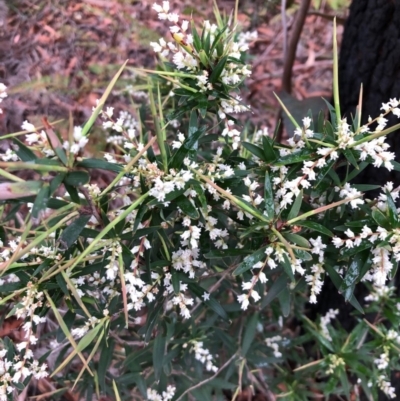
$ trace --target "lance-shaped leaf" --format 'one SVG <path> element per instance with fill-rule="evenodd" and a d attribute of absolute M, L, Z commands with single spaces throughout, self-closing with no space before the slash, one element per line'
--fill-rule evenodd
<path fill-rule="evenodd" d="M 46 209 L 48 200 L 49 200 L 50 194 L 50 188 L 49 184 L 45 183 L 44 183 L 37 196 L 33 205 L 32 210 L 32 215 L 34 218 L 38 218 L 40 211 Z"/>
<path fill-rule="evenodd" d="M 238 267 L 234 270 L 233 275 L 237 276 L 240 275 L 249 270 L 257 263 L 266 258 L 266 256 L 265 251 L 266 247 L 262 247 L 262 248 L 258 250 L 244 259 L 242 263 L 240 263 Z"/>
<path fill-rule="evenodd" d="M 123 170 L 123 166 L 122 166 L 118 164 L 112 163 L 99 159 L 92 158 L 88 158 L 83 160 L 76 165 L 79 167 L 90 168 L 101 169 L 115 172 L 119 173 Z"/>
<path fill-rule="evenodd" d="M 268 160 L 264 153 L 263 149 L 251 143 L 247 142 L 242 142 L 243 147 L 249 151 L 252 154 L 257 157 L 261 160 L 268 162 Z"/>
<path fill-rule="evenodd" d="M 290 220 L 296 217 L 297 217 L 298 214 L 300 210 L 303 198 L 303 190 L 301 190 L 297 196 L 295 200 L 287 217 L 287 220 Z"/>
<path fill-rule="evenodd" d="M 15 199 L 32 196 L 38 194 L 42 187 L 43 183 L 39 181 L 26 181 L 24 182 L 0 183 L 0 200 L 4 200 Z"/>
<path fill-rule="evenodd" d="M 221 59 L 215 67 L 212 72 L 209 79 L 211 83 L 215 83 L 220 77 L 224 69 L 228 59 L 228 56 L 226 56 L 222 58 Z"/>
<path fill-rule="evenodd" d="M 59 239 L 60 245 L 60 249 L 66 250 L 70 248 L 75 241 L 76 241 L 90 219 L 92 215 L 82 215 L 75 220 L 67 227 L 65 229 Z"/>
<path fill-rule="evenodd" d="M 185 140 L 181 146 L 172 157 L 170 163 L 170 168 L 179 169 L 181 166 L 184 159 L 191 150 L 195 149 L 198 140 L 205 131 L 205 127 L 200 129 L 195 132 Z"/>
<path fill-rule="evenodd" d="M 107 87 L 103 95 L 98 102 L 97 106 L 94 110 L 91 116 L 87 122 L 82 129 L 82 136 L 86 136 L 93 125 L 99 114 L 101 112 L 104 105 L 107 99 L 119 77 L 120 76 L 129 60 L 126 60 L 125 62 L 117 73 L 113 78 Z"/>
<path fill-rule="evenodd" d="M 245 326 L 245 330 L 242 343 L 241 352 L 242 356 L 245 357 L 253 342 L 255 337 L 256 333 L 257 326 L 259 322 L 259 313 L 255 313 L 249 318 L 248 318 Z"/>
<path fill-rule="evenodd" d="M 264 200 L 265 204 L 264 209 L 268 219 L 271 221 L 273 220 L 275 213 L 274 196 L 271 182 L 270 178 L 269 173 L 268 171 L 265 172 L 264 189 Z"/>
<path fill-rule="evenodd" d="M 49 142 L 52 148 L 58 157 L 64 165 L 67 165 L 68 161 L 66 154 L 64 150 L 60 139 L 54 131 L 52 127 L 45 116 L 42 119 L 44 127 L 45 127 L 45 132 Z"/>

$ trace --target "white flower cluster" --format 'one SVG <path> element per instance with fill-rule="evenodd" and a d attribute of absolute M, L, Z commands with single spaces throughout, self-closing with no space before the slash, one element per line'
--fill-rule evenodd
<path fill-rule="evenodd" d="M 385 286 L 376 287 L 374 286 L 369 295 L 368 295 L 363 299 L 367 302 L 380 302 L 389 299 L 394 293 L 395 288 L 394 287 L 390 287 L 383 285 Z"/>
<path fill-rule="evenodd" d="M 204 344 L 203 341 L 197 341 L 193 340 L 189 342 L 192 346 L 190 350 L 190 352 L 194 352 L 195 354 L 195 359 L 199 361 L 203 364 L 204 364 L 207 371 L 216 372 L 218 371 L 218 367 L 214 365 L 213 360 L 213 356 L 208 349 L 204 348 Z"/>
<path fill-rule="evenodd" d="M 345 362 L 342 358 L 335 354 L 330 354 L 325 357 L 325 362 L 328 366 L 327 367 L 326 374 L 330 375 L 333 374 L 336 369 L 345 366 Z"/>
<path fill-rule="evenodd" d="M 369 155 L 373 160 L 373 165 L 378 168 L 383 165 L 387 170 L 391 171 L 394 167 L 391 161 L 395 159 L 395 152 L 388 152 L 387 149 L 391 146 L 385 142 L 385 138 L 383 136 L 361 144 L 354 147 L 354 149 L 360 151 L 360 160 L 362 161 L 366 160 Z"/>
<path fill-rule="evenodd" d="M 354 138 L 355 134 L 352 130 L 351 132 L 351 126 L 347 123 L 347 119 L 345 118 L 341 120 L 340 120 L 338 124 L 336 135 L 336 139 L 338 144 L 339 149 L 345 149 L 347 148 L 355 142 Z"/>
<path fill-rule="evenodd" d="M 244 65 L 239 62 L 242 53 L 248 50 L 249 46 L 248 43 L 256 39 L 256 32 L 240 36 L 239 41 L 234 41 L 230 32 L 226 30 L 225 35 L 226 39 L 223 46 L 222 55 L 215 49 L 206 62 L 203 53 L 197 50 L 193 44 L 193 37 L 189 29 L 189 21 L 185 20 L 179 22 L 179 16 L 175 13 L 170 13 L 170 6 L 168 1 L 164 1 L 162 6 L 155 3 L 152 8 L 158 13 L 159 19 L 166 20 L 175 23 L 170 29 L 175 42 L 168 42 L 161 38 L 156 42 L 150 43 L 154 51 L 162 57 L 167 57 L 172 53 L 172 60 L 177 69 L 193 74 L 193 78 L 197 81 L 197 86 L 200 92 L 206 93 L 214 89 L 212 83 L 209 82 L 209 65 L 217 66 L 222 57 L 227 57 L 227 61 L 221 73 L 219 78 L 222 83 L 229 87 L 235 88 L 247 77 L 251 75 L 251 71 L 248 65 Z M 235 94 L 230 94 L 228 99 L 220 99 L 218 115 L 221 119 L 225 119 L 227 114 L 240 113 L 249 110 L 249 107 L 241 104 L 241 98 Z M 240 140 L 240 132 L 232 127 L 233 121 L 227 119 L 225 128 L 222 135 L 232 138 L 233 142 L 233 148 L 237 150 Z M 203 28 L 203 34 L 210 36 L 210 43 L 212 43 L 219 32 L 219 28 L 208 21 L 204 21 Z M 179 142 L 174 144 L 179 147 Z"/>
<path fill-rule="evenodd" d="M 198 248 L 191 249 L 185 248 L 187 249 L 180 249 L 172 253 L 172 265 L 175 270 L 179 271 L 181 270 L 187 274 L 188 274 L 189 278 L 195 278 L 195 272 L 194 267 L 200 268 L 205 264 L 199 260 L 198 261 L 199 256 L 199 252 Z"/>
<path fill-rule="evenodd" d="M 353 209 L 357 209 L 359 205 L 364 204 L 364 200 L 361 198 L 362 194 L 361 192 L 354 188 L 348 183 L 346 183 L 342 188 L 336 187 L 335 186 L 335 191 L 339 193 L 339 197 L 343 199 L 351 199 L 349 202 L 350 204 Z"/>
<path fill-rule="evenodd" d="M 173 386 L 169 385 L 166 390 L 161 393 L 163 394 L 159 394 L 156 390 L 151 389 L 147 389 L 147 399 L 150 401 L 169 401 L 174 397 L 176 390 L 177 389 Z"/>
<path fill-rule="evenodd" d="M 394 202 L 398 199 L 400 187 L 399 187 L 395 189 L 394 188 L 393 182 L 388 182 L 383 186 L 382 187 L 382 192 L 379 196 L 378 198 L 378 202 L 376 205 L 378 209 L 385 213 L 387 213 L 388 209 L 387 197 L 386 192 L 389 192 L 391 197 Z M 400 209 L 397 209 L 398 212 L 400 212 Z"/>
<path fill-rule="evenodd" d="M 44 153 L 46 157 L 53 157 L 55 154 L 48 140 L 46 133 L 42 129 L 39 133 L 34 125 L 25 120 L 21 126 L 24 131 L 30 132 L 30 134 L 25 135 L 25 142 L 30 146 L 34 146 L 39 149 Z"/>
<path fill-rule="evenodd" d="M 293 148 L 300 149 L 304 148 L 305 145 L 308 138 L 312 138 L 314 136 L 314 132 L 310 129 L 311 123 L 311 118 L 309 117 L 304 117 L 302 121 L 303 123 L 303 127 L 301 128 L 299 127 L 295 129 L 294 134 L 291 138 L 288 139 L 288 144 Z"/>
<path fill-rule="evenodd" d="M 276 358 L 278 358 L 282 357 L 282 353 L 279 350 L 279 342 L 282 342 L 283 338 L 279 335 L 271 337 L 269 337 L 265 338 L 265 342 L 267 346 L 273 349 L 273 353 Z"/>
<path fill-rule="evenodd" d="M 157 42 L 150 43 L 156 53 L 159 53 L 162 57 L 166 57 L 173 52 L 173 61 L 178 69 L 186 69 L 195 73 L 194 75 L 197 79 L 199 88 L 203 91 L 212 90 L 213 88 L 212 84 L 208 82 L 208 72 L 202 65 L 202 58 L 197 52 L 193 45 L 193 37 L 191 33 L 187 33 L 189 26 L 189 21 L 184 20 L 180 23 L 178 14 L 174 13 L 170 13 L 170 6 L 168 1 L 164 1 L 162 7 L 156 3 L 152 7 L 158 14 L 159 19 L 171 21 L 176 25 L 171 26 L 170 30 L 174 38 L 175 42 L 167 42 L 162 38 Z M 222 82 L 227 85 L 237 85 L 246 77 L 251 76 L 251 71 L 247 65 L 243 65 L 232 62 L 228 62 L 220 75 Z M 247 51 L 249 47 L 248 43 L 255 40 L 258 33 L 254 32 L 248 35 L 242 35 L 237 43 L 231 40 L 224 42 L 223 55 L 228 57 L 228 60 L 233 59 L 239 60 L 243 52 Z M 218 27 L 208 21 L 204 21 L 203 28 L 205 35 L 210 34 L 210 43 L 212 43 L 219 31 Z M 215 50 L 210 61 L 216 63 L 220 57 Z"/>
<path fill-rule="evenodd" d="M 206 221 L 204 229 L 209 232 L 209 237 L 216 247 L 217 248 L 228 249 L 228 244 L 227 246 L 226 240 L 229 236 L 228 229 L 222 229 L 217 227 L 218 219 L 214 217 L 203 211 L 203 215 Z M 211 206 L 208 206 L 208 212 L 211 212 L 212 210 Z"/>
<path fill-rule="evenodd" d="M 7 88 L 3 83 L 0 83 L 0 103 L 8 96 L 6 92 Z M 0 114 L 4 113 L 3 112 L 1 108 L 0 109 Z"/>
<path fill-rule="evenodd" d="M 263 197 L 259 194 L 254 191 L 259 187 L 259 183 L 255 181 L 252 181 L 249 176 L 248 176 L 243 179 L 243 180 L 246 187 L 248 187 L 249 193 L 249 195 L 243 195 L 242 198 L 248 202 L 256 206 L 260 205 L 264 200 Z"/>
<path fill-rule="evenodd" d="M 313 264 L 310 269 L 311 269 L 311 274 L 306 275 L 305 278 L 306 282 L 311 286 L 309 302 L 314 304 L 317 303 L 317 296 L 321 291 L 323 284 L 323 279 L 320 277 L 322 276 L 324 272 L 323 265 L 320 263 L 316 264 Z"/>
<path fill-rule="evenodd" d="M 328 329 L 328 325 L 330 324 L 331 320 L 335 319 L 338 314 L 339 314 L 339 310 L 338 309 L 334 310 L 333 309 L 329 309 L 327 313 L 323 316 L 321 317 L 320 324 L 321 333 L 324 337 L 330 341 L 332 341 L 332 339 Z"/>
<path fill-rule="evenodd" d="M 38 361 L 34 359 L 34 356 L 30 346 L 36 344 L 38 339 L 33 332 L 33 325 L 37 325 L 46 322 L 46 318 L 40 316 L 36 313 L 38 308 L 41 308 L 43 304 L 43 293 L 38 291 L 36 286 L 29 282 L 27 286 L 26 294 L 19 301 L 15 309 L 16 318 L 26 320 L 22 327 L 25 333 L 24 340 L 20 342 L 16 345 L 16 349 L 20 354 L 16 355 L 12 361 L 7 360 L 8 349 L 0 349 L 0 401 L 7 400 L 7 394 L 10 394 L 14 390 L 13 383 L 22 383 L 27 377 L 32 376 L 38 379 L 43 378 L 48 376 L 46 364 L 40 365 Z"/>
<path fill-rule="evenodd" d="M 40 364 L 38 360 L 34 359 L 33 354 L 31 350 L 22 346 L 28 342 L 23 342 L 17 345 L 17 349 L 21 354 L 15 355 L 12 361 L 7 359 L 8 349 L 0 349 L 0 401 L 8 401 L 9 397 L 15 389 L 15 384 L 22 384 L 25 380 L 27 378 L 31 376 L 38 380 L 48 376 L 47 368 L 46 364 Z M 21 353 L 24 348 L 26 350 Z"/>
<path fill-rule="evenodd" d="M 99 319 L 94 316 L 91 316 L 85 323 L 83 326 L 77 327 L 72 329 L 71 331 L 71 335 L 76 338 L 80 338 L 84 336 L 89 330 L 90 328 L 94 328 L 99 321 Z"/>
<path fill-rule="evenodd" d="M 389 349 L 388 347 L 384 347 L 384 351 L 379 357 L 374 360 L 374 362 L 378 370 L 384 370 L 389 366 L 390 358 L 389 353 Z"/>
<path fill-rule="evenodd" d="M 107 107 L 106 111 L 102 111 L 102 117 L 105 121 L 103 123 L 103 129 L 110 129 L 122 135 L 109 135 L 107 139 L 107 143 L 112 143 L 115 145 L 121 145 L 127 151 L 134 149 L 141 150 L 141 144 L 137 142 L 137 130 L 139 125 L 136 119 L 129 113 L 125 111 L 120 111 L 119 116 L 116 121 L 113 119 L 114 109 L 113 107 Z M 129 161 L 129 160 L 125 158 L 125 161 Z"/>
<path fill-rule="evenodd" d="M 83 149 L 88 142 L 88 137 L 83 135 L 82 132 L 82 127 L 75 126 L 73 132 L 73 142 L 65 141 L 63 145 L 64 149 L 68 150 L 73 154 L 77 154 L 79 153 L 81 149 Z"/>
<path fill-rule="evenodd" d="M 386 376 L 385 375 L 382 375 L 378 376 L 378 386 L 381 391 L 389 398 L 394 399 L 396 398 L 395 388 L 391 386 L 391 385 L 390 381 L 388 381 Z"/>
<path fill-rule="evenodd" d="M 250 296 L 256 302 L 262 299 L 260 295 L 254 288 L 258 281 L 263 284 L 268 280 L 263 270 L 267 266 L 272 269 L 276 268 L 278 264 L 285 262 L 285 258 L 290 262 L 293 273 L 297 273 L 304 275 L 305 271 L 301 264 L 301 260 L 296 258 L 292 261 L 289 254 L 279 242 L 272 244 L 266 248 L 265 253 L 267 256 L 264 261 L 259 261 L 253 265 L 252 270 L 256 269 L 260 269 L 258 273 L 254 273 L 252 279 L 247 282 L 242 282 L 242 289 L 249 292 L 237 296 L 237 299 L 243 310 L 247 309 L 250 303 Z"/>
<path fill-rule="evenodd" d="M 157 285 L 161 282 L 158 274 L 152 271 L 151 278 L 156 281 L 152 283 L 145 283 L 140 277 L 140 273 L 137 267 L 137 260 L 133 260 L 133 272 L 129 271 L 124 274 L 126 285 L 127 295 L 128 293 L 130 301 L 128 304 L 128 310 L 135 309 L 133 310 L 137 311 L 141 310 L 145 305 L 144 301 L 146 297 L 150 303 L 155 300 L 155 295 L 158 291 Z"/>
<path fill-rule="evenodd" d="M 184 134 L 178 131 L 177 135 L 178 139 L 178 141 L 173 141 L 172 144 L 172 148 L 175 149 L 179 149 L 182 145 L 185 140 L 185 138 Z"/>
<path fill-rule="evenodd" d="M 333 244 L 338 248 L 343 247 L 352 248 L 361 244 L 363 240 L 367 240 L 372 243 L 376 243 L 378 239 L 381 241 L 387 241 L 389 245 L 378 245 L 371 250 L 371 254 L 373 255 L 371 269 L 363 278 L 363 280 L 371 281 L 376 288 L 384 286 L 387 279 L 388 275 L 393 269 L 393 265 L 391 260 L 393 256 L 397 263 L 400 261 L 400 229 L 396 228 L 391 231 L 387 231 L 385 228 L 378 226 L 375 232 L 368 226 L 364 225 L 360 233 L 357 235 L 349 228 L 344 233 L 347 237 L 347 239 L 342 239 L 338 237 L 334 237 L 332 240 Z"/>

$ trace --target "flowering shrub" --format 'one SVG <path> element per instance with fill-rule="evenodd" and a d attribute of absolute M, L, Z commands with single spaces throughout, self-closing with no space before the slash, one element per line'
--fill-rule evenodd
<path fill-rule="evenodd" d="M 385 183 L 377 200 L 368 196 L 371 185 L 351 185 L 351 180 L 368 164 L 391 170 L 400 168 L 384 138 L 400 126 L 385 128 L 387 114 L 400 115 L 399 100 L 393 99 L 382 106 L 383 114 L 360 127 L 360 109 L 352 122 L 341 117 L 339 104 L 330 107 L 330 122 L 321 114 L 317 122 L 306 115 L 286 144 L 276 143 L 266 129 L 242 132 L 235 114 L 247 111 L 237 89 L 251 71 L 244 54 L 255 34 L 236 34 L 236 21 L 225 21 L 216 10 L 217 25 L 205 21 L 201 30 L 170 10 L 168 1 L 153 6 L 159 18 L 171 23 L 172 40 L 150 43 L 161 59 L 159 68 L 151 73 L 153 87 L 143 99 L 141 120 L 124 111 L 115 119 L 113 108 L 104 104 L 124 67 L 118 72 L 85 125 L 71 129 L 68 139 L 62 140 L 45 118 L 41 128 L 24 121 L 22 132 L 1 137 L 11 141 L 8 150 L 1 154 L 0 302 L 3 320 L 14 316 L 22 330 L 22 339 L 3 338 L 0 343 L 0 401 L 11 399 L 32 380 L 51 380 L 55 395 L 72 386 L 89 400 L 104 394 L 120 399 L 177 400 L 222 400 L 227 393 L 235 399 L 244 387 L 286 400 L 303 400 L 335 394 L 350 400 L 362 394 L 376 400 L 379 391 L 394 399 L 395 393 L 390 381 L 390 372 L 398 368 L 400 303 L 392 283 L 400 256 L 400 220 L 396 202 L 399 191 L 392 182 Z M 324 276 L 329 276 L 341 296 L 352 305 L 359 319 L 349 334 L 336 321 L 338 310 L 330 310 L 314 322 L 306 316 L 307 303 L 317 303 L 324 289 Z M 100 114 L 107 137 L 107 151 L 99 158 L 86 157 L 85 149 L 93 123 Z M 362 281 L 370 291 L 365 300 L 357 300 L 353 291 Z M 113 176 L 108 185 L 100 186 L 95 174 L 100 168 Z M 6 97 L 4 85 L 0 85 L 0 100 Z M 19 171 L 29 171 L 29 179 L 24 179 Z"/>

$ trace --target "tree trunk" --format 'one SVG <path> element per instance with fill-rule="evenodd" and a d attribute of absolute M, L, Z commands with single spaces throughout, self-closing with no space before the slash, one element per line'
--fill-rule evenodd
<path fill-rule="evenodd" d="M 342 115 L 347 117 L 348 123 L 355 114 L 361 83 L 363 86 L 363 99 L 362 124 L 366 124 L 369 116 L 375 119 L 382 111 L 381 106 L 392 98 L 400 98 L 400 0 L 353 0 L 350 9 L 350 14 L 346 23 L 339 60 L 339 83 L 340 99 Z M 354 179 L 354 183 L 377 184 L 381 185 L 391 180 L 395 186 L 400 185 L 400 172 L 393 171 L 389 172 L 385 167 L 376 168 L 369 166 Z M 387 141 L 392 147 L 388 150 L 396 153 L 396 161 L 400 162 L 400 131 L 389 135 Z M 400 122 L 398 118 L 390 115 L 388 126 Z M 375 193 L 367 192 L 366 196 L 375 195 L 380 192 L 375 190 Z"/>

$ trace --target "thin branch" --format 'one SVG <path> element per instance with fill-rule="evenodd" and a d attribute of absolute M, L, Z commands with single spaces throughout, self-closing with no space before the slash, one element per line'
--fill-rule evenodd
<path fill-rule="evenodd" d="M 185 395 L 198 388 L 211 381 L 218 376 L 221 372 L 223 370 L 232 362 L 237 355 L 235 354 L 222 366 L 221 366 L 219 370 L 212 376 L 200 382 L 184 391 L 176 400 L 176 401 L 180 401 Z"/>

